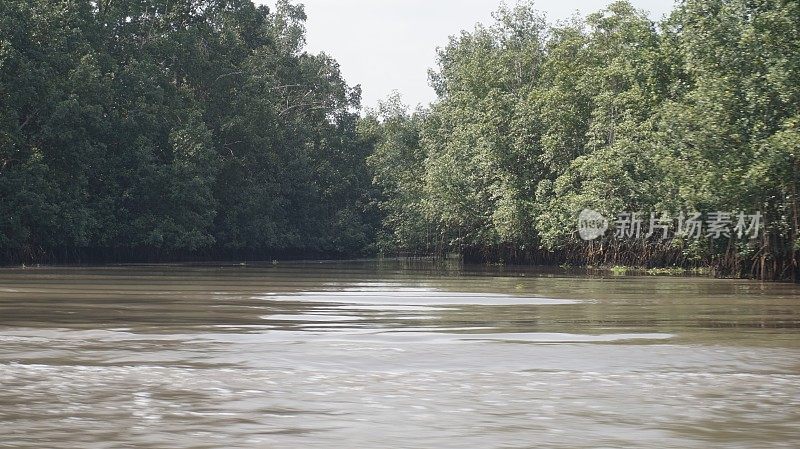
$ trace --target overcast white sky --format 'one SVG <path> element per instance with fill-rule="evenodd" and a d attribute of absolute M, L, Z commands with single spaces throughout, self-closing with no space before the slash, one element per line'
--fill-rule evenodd
<path fill-rule="evenodd" d="M 307 36 L 308 50 L 315 53 L 323 51 L 336 59 L 340 65 L 345 78 L 350 85 L 361 84 L 363 91 L 362 104 L 366 107 L 373 107 L 395 89 L 401 93 L 405 102 L 413 107 L 418 104 L 426 105 L 435 99 L 435 94 L 428 84 L 427 69 L 436 65 L 436 48 L 446 45 L 449 36 L 459 33 L 462 29 L 472 29 L 477 22 L 490 23 L 492 13 L 501 4 L 501 0 L 294 0 L 305 5 L 307 16 Z M 538 0 L 535 4 L 537 9 L 545 13 L 551 22 L 569 17 L 577 11 L 583 15 L 603 9 L 611 0 Z M 649 11 L 651 19 L 659 19 L 671 10 L 674 0 L 631 0 L 636 7 Z M 275 0 L 256 0 L 274 7 Z"/>

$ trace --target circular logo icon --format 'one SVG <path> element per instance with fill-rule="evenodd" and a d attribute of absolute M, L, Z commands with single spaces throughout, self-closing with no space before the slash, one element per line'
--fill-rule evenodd
<path fill-rule="evenodd" d="M 589 209 L 583 209 L 578 216 L 578 229 L 580 237 L 585 241 L 593 240 L 603 235 L 608 230 L 608 220 L 603 215 L 596 211 Z"/>

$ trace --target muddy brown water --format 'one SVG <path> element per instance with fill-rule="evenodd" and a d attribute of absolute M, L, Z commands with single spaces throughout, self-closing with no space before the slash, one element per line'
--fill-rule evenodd
<path fill-rule="evenodd" d="M 92 268 L 0 268 L 0 448 L 240 448 L 800 448 L 800 286 L 694 277 L 616 277 L 531 268 L 509 269 L 388 261 L 384 262 L 298 263 L 256 266 L 127 266 Z"/>

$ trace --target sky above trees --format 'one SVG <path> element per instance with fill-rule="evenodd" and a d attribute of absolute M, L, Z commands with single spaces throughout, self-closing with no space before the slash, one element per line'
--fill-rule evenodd
<path fill-rule="evenodd" d="M 309 50 L 313 52 L 325 51 L 339 62 L 343 75 L 350 85 L 361 84 L 363 91 L 363 106 L 372 107 L 396 89 L 407 103 L 412 106 L 419 104 L 426 105 L 437 97 L 427 80 L 427 70 L 436 66 L 436 48 L 446 46 L 449 36 L 473 28 L 475 23 L 491 23 L 491 14 L 501 4 L 499 0 L 297 0 L 305 5 L 307 16 L 307 40 Z M 568 18 L 578 10 L 582 15 L 603 9 L 611 0 L 540 0 L 535 3 L 537 9 L 545 13 L 553 21 Z M 632 0 L 633 6 L 649 11 L 651 19 L 657 20 L 673 8 L 672 0 Z M 274 6 L 275 0 L 262 0 L 256 2 Z M 514 4 L 513 0 L 505 3 Z"/>

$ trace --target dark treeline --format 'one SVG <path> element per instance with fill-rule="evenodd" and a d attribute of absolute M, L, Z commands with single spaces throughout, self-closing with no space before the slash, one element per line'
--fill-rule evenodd
<path fill-rule="evenodd" d="M 397 96 L 360 118 L 360 88 L 346 85 L 333 59 L 304 51 L 304 8 L 281 0 L 274 11 L 246 0 L 5 0 L 0 3 L 0 258 L 7 262 L 135 260 L 347 256 L 366 254 L 461 254 L 473 260 L 536 263 L 613 264 L 644 266 L 713 267 L 718 274 L 779 279 L 798 279 L 800 153 L 800 3 L 794 0 L 686 0 L 659 24 L 622 1 L 590 16 L 552 25 L 527 2 L 498 10 L 493 23 L 452 37 L 429 76 L 439 98 L 431 107 L 410 113 Z M 757 238 L 613 239 L 611 234 L 587 244 L 577 234 L 577 214 L 588 207 L 610 218 L 623 211 L 665 212 L 718 211 L 763 213 L 764 228 Z"/>
<path fill-rule="evenodd" d="M 496 23 L 456 35 L 440 52 L 439 66 L 429 77 L 440 99 L 428 109 L 408 114 L 397 98 L 387 101 L 366 126 L 380 137 L 375 151 L 368 160 L 383 195 L 380 205 L 386 215 L 379 237 L 380 247 L 422 253 L 456 251 L 477 260 L 646 266 L 711 267 L 717 274 L 778 279 L 798 279 L 798 196 L 800 165 L 800 3 L 795 0 L 685 0 L 662 22 L 654 23 L 626 2 L 618 2 L 595 14 L 552 26 L 528 4 L 502 8 L 495 14 Z M 586 207 L 613 218 L 622 211 L 645 211 L 643 227 L 649 225 L 649 211 L 679 216 L 680 211 L 733 212 L 731 230 L 737 225 L 737 211 L 763 214 L 764 229 L 755 240 L 744 236 L 687 238 L 614 239 L 613 229 L 604 238 L 585 244 L 578 236 L 577 215 Z"/>
<path fill-rule="evenodd" d="M 0 4 L 0 251 L 6 261 L 157 260 L 184 258 L 319 256 L 359 253 L 370 248 L 377 215 L 369 212 L 368 194 L 372 182 L 363 162 L 371 148 L 357 134 L 360 89 L 347 86 L 334 59 L 304 52 L 304 8 L 281 1 L 273 12 L 248 0 L 69 0 L 3 0 Z"/>

